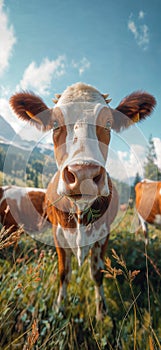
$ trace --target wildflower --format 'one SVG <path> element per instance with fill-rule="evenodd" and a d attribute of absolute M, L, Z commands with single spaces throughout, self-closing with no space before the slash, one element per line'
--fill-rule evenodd
<path fill-rule="evenodd" d="M 25 231 L 21 228 L 20 228 L 17 230 L 13 232 L 12 233 L 13 226 L 9 227 L 11 228 L 5 229 L 4 226 L 0 232 L 0 250 L 14 244 L 14 243 L 18 243 L 17 242 L 20 238 L 20 237 L 24 232 Z"/>
<path fill-rule="evenodd" d="M 39 336 L 38 325 L 37 327 L 37 322 L 35 319 L 32 325 L 32 330 L 27 339 L 27 343 L 25 347 L 24 348 L 25 350 L 29 350 L 33 349 L 33 347 L 37 340 Z"/>
<path fill-rule="evenodd" d="M 106 270 L 103 270 L 104 274 L 105 272 L 105 276 L 106 278 L 117 279 L 115 278 L 119 275 L 122 275 L 123 273 L 124 272 L 120 269 L 118 269 L 114 267 L 114 269 L 111 265 L 111 261 L 110 258 L 107 257 L 105 261 Z"/>
<path fill-rule="evenodd" d="M 43 250 L 41 250 L 39 257 L 39 259 L 43 259 L 45 255 L 45 251 Z"/>
<path fill-rule="evenodd" d="M 133 281 L 136 276 L 140 273 L 140 270 L 133 270 L 135 271 L 130 272 L 132 271 L 129 271 L 129 280 L 132 281 Z"/>

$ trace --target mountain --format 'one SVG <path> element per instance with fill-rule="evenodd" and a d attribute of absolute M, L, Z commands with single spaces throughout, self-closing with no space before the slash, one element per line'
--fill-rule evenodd
<path fill-rule="evenodd" d="M 22 138 L 18 135 L 9 123 L 0 115 L 0 146 L 5 148 L 6 150 L 9 146 L 11 147 L 20 149 L 26 151 L 30 151 L 28 150 L 39 152 L 45 155 L 53 155 L 53 145 L 48 143 L 40 143 L 42 142 L 36 143 L 35 143 L 34 139 L 29 141 L 22 137 Z"/>
<path fill-rule="evenodd" d="M 18 136 L 17 138 L 16 133 L 9 123 L 5 121 L 5 120 L 1 115 L 0 118 L 0 140 L 1 138 L 5 140 L 12 141 L 12 139 L 16 136 L 17 139 L 20 139 L 20 136 Z"/>

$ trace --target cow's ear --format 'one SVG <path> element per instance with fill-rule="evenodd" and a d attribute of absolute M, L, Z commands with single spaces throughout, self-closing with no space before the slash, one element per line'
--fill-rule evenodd
<path fill-rule="evenodd" d="M 13 110 L 21 120 L 27 121 L 34 125 L 39 129 L 45 131 L 49 129 L 50 129 L 50 122 L 52 110 L 48 108 L 41 98 L 32 93 L 28 92 L 19 92 L 21 93 L 17 93 L 10 98 L 10 104 Z"/>
<path fill-rule="evenodd" d="M 117 131 L 127 128 L 134 123 L 136 123 L 143 120 L 148 116 L 150 115 L 154 108 L 156 104 L 156 102 L 155 98 L 151 95 L 145 92 L 143 92 L 137 91 L 124 98 L 116 108 L 113 112 L 114 121 L 113 122 L 113 129 Z"/>

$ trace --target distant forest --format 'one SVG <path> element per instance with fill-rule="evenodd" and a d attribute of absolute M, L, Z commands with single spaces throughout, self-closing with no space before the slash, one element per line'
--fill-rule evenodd
<path fill-rule="evenodd" d="M 6 144 L 1 144 L 0 149 L 0 185 L 13 185 L 33 187 L 46 187 L 53 175 L 56 171 L 56 166 L 53 155 L 41 153 L 37 147 L 33 150 L 27 150 L 18 148 L 13 146 L 9 148 Z"/>

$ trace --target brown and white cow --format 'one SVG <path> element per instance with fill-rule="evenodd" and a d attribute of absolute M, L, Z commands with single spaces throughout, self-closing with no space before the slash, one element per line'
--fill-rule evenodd
<path fill-rule="evenodd" d="M 24 230 L 32 232 L 35 231 L 39 231 L 42 219 L 44 215 L 44 208 L 45 194 L 46 190 L 37 188 L 29 188 L 14 186 L 4 186 L 0 188 L 0 223 L 7 229 L 12 226 L 11 231 L 15 231 L 20 225 L 23 225 Z"/>
<path fill-rule="evenodd" d="M 135 186 L 136 200 L 136 207 L 139 219 L 145 238 L 146 245 L 148 242 L 148 223 L 153 224 L 159 227 L 161 227 L 161 181 L 153 181 L 146 179 L 144 179 L 144 180 L 140 182 Z"/>
<path fill-rule="evenodd" d="M 65 90 L 62 95 L 56 95 L 58 100 L 54 108 L 49 109 L 39 97 L 31 93 L 25 92 L 17 93 L 11 97 L 10 104 L 20 119 L 28 121 L 45 131 L 52 129 L 53 133 L 54 151 L 58 170 L 48 187 L 46 197 L 46 201 L 48 216 L 53 226 L 54 238 L 58 256 L 60 279 L 60 287 L 57 301 L 58 307 L 66 297 L 66 291 L 71 272 L 71 256 L 73 252 L 77 258 L 80 267 L 88 253 L 91 249 L 91 275 L 95 283 L 96 293 L 96 314 L 99 319 L 106 310 L 106 303 L 103 288 L 103 260 L 109 237 L 110 226 L 116 215 L 118 207 L 118 195 L 105 168 L 109 145 L 111 128 L 117 131 L 128 127 L 135 122 L 142 120 L 151 113 L 155 104 L 155 97 L 143 92 L 136 92 L 125 98 L 114 111 L 108 105 L 107 95 L 103 95 L 93 87 L 82 83 L 76 83 Z"/>

